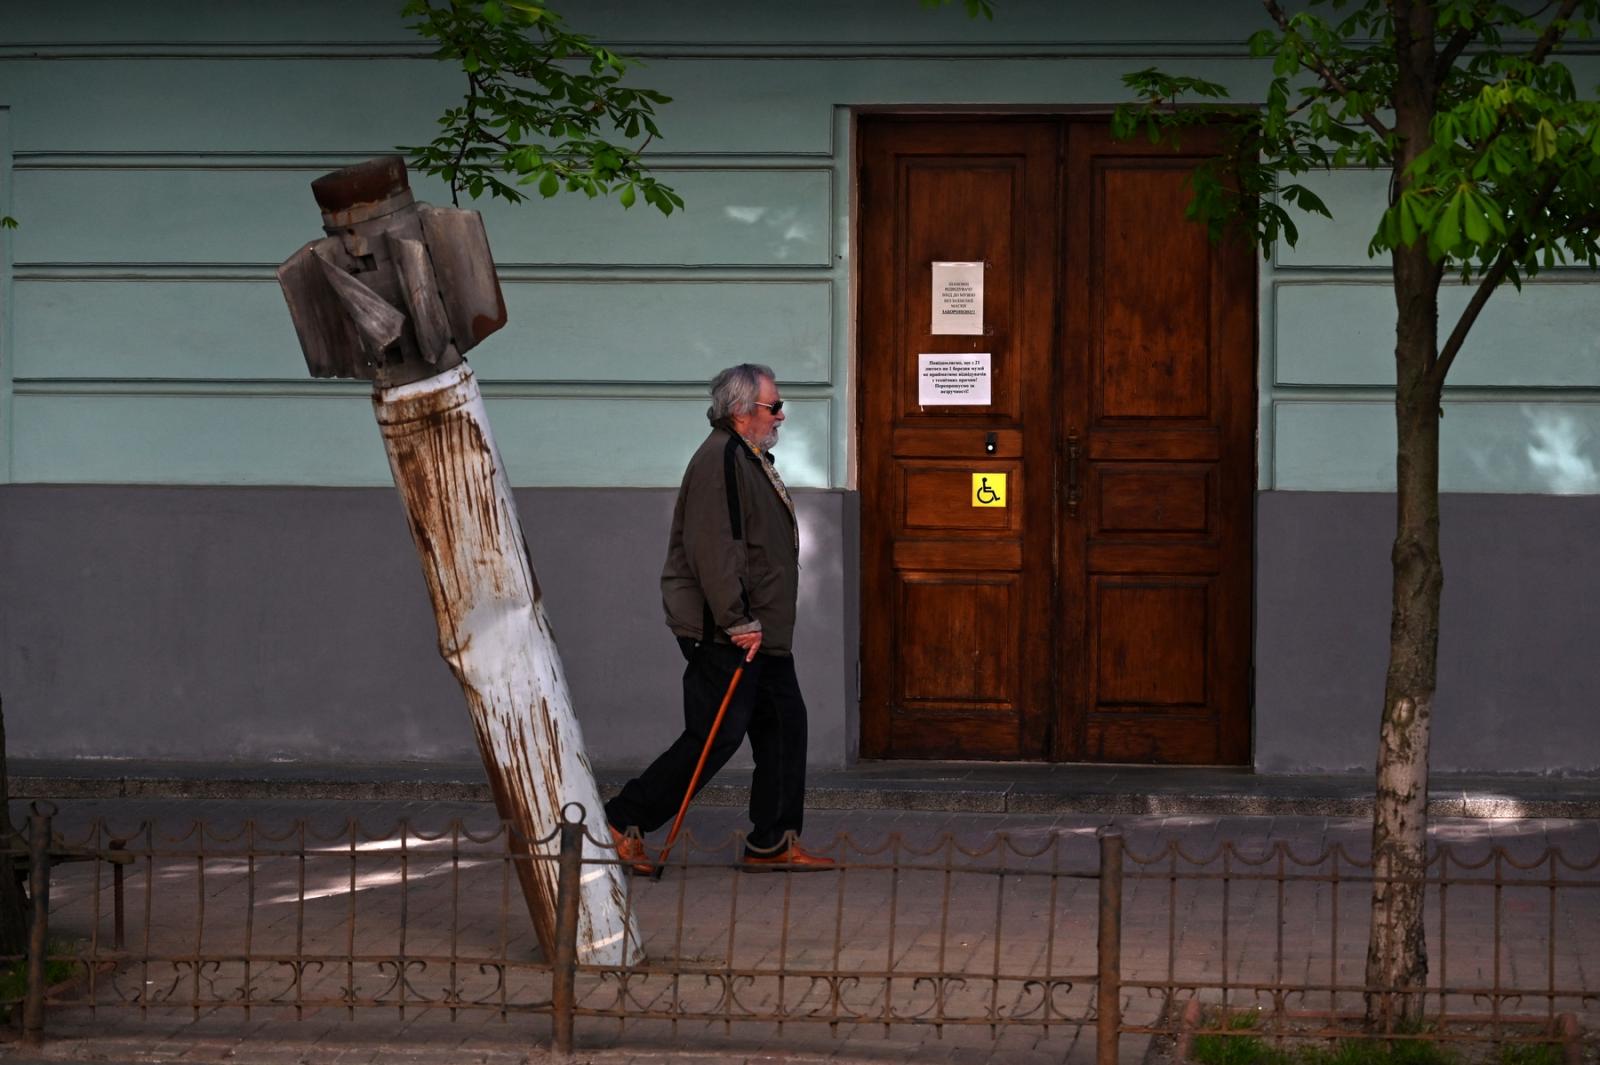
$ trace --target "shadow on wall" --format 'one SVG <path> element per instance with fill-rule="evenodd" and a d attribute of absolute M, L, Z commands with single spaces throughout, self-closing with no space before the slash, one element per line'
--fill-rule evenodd
<path fill-rule="evenodd" d="M 819 244 L 819 236 L 815 226 L 801 220 L 801 210 L 798 206 L 777 208 L 762 206 L 728 205 L 723 208 L 725 216 L 734 221 L 747 225 L 764 227 L 774 237 L 770 246 L 773 256 L 781 262 L 801 257 L 801 249 Z"/>

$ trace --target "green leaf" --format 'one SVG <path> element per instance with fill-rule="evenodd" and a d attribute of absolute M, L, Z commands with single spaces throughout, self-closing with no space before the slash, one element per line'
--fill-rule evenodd
<path fill-rule="evenodd" d="M 411 28 L 435 44 L 437 57 L 459 65 L 468 76 L 464 101 L 444 109 L 436 138 L 425 147 L 405 149 L 419 171 L 446 179 L 458 203 L 461 192 L 518 201 L 526 198 L 498 175 L 513 175 L 517 184 L 537 185 L 543 195 L 553 195 L 564 188 L 591 196 L 637 182 L 649 174 L 639 160 L 639 135 L 659 136 L 653 108 L 669 101 L 665 94 L 622 84 L 631 62 L 567 27 L 559 16 L 534 0 L 404 0 Z"/>
<path fill-rule="evenodd" d="M 1538 162 L 1542 162 L 1552 157 L 1556 151 L 1557 133 L 1555 128 L 1546 117 L 1540 117 L 1532 132 L 1532 148 L 1534 160 Z"/>
<path fill-rule="evenodd" d="M 1468 188 L 1464 195 L 1463 212 L 1464 227 L 1467 238 L 1472 244 L 1481 245 L 1489 240 L 1491 229 L 1484 202 Z"/>
<path fill-rule="evenodd" d="M 1430 236 L 1431 249 L 1441 257 L 1451 254 L 1461 245 L 1464 204 L 1464 189 L 1458 189 L 1446 203 L 1441 211 L 1437 214 L 1435 224 Z"/>

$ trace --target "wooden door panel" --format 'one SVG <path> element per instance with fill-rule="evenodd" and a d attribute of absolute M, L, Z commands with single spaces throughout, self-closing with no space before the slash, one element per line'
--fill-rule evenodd
<path fill-rule="evenodd" d="M 862 754 L 867 757 L 964 757 L 1236 764 L 1248 761 L 1254 431 L 1255 263 L 1247 248 L 1212 244 L 1202 227 L 1185 219 L 1191 170 L 1222 143 L 1213 132 L 1194 130 L 1183 147 L 1115 142 L 1101 119 L 863 116 L 859 122 L 859 469 L 862 493 Z M 931 334 L 933 261 L 984 262 L 984 330 L 976 336 Z M 988 353 L 992 396 L 988 406 L 920 405 L 918 355 Z M 1007 507 L 972 506 L 973 475 L 1006 474 Z"/>
<path fill-rule="evenodd" d="M 891 449 L 894 456 L 903 458 L 936 457 L 955 455 L 986 456 L 992 458 L 1016 458 L 1022 455 L 1022 432 L 1011 429 L 987 430 L 980 428 L 901 428 L 893 431 Z M 992 452 L 988 447 L 990 432 L 994 436 Z"/>
<path fill-rule="evenodd" d="M 1212 249 L 1204 227 L 1184 220 L 1192 161 L 1175 167 L 1161 159 L 1094 159 L 1093 192 L 1097 200 L 1099 233 L 1089 281 L 1098 314 L 1095 388 L 1097 425 L 1103 419 L 1207 419 L 1210 412 L 1209 304 Z"/>
<path fill-rule="evenodd" d="M 1019 496 L 1023 491 L 1020 464 L 973 460 L 959 465 L 921 461 L 901 461 L 903 531 L 944 532 L 955 530 L 976 530 L 1020 534 L 1021 507 L 979 507 L 972 504 L 972 474 L 1005 474 L 1007 496 Z"/>
<path fill-rule="evenodd" d="M 1248 759 L 1250 546 L 1253 478 L 1254 259 L 1243 246 L 1213 243 L 1201 225 L 1185 219 L 1191 171 L 1219 142 L 1215 133 L 1197 129 L 1178 153 L 1165 145 L 1113 141 L 1105 127 L 1082 124 L 1071 130 L 1066 167 L 1068 231 L 1063 347 L 1082 345 L 1091 353 L 1085 397 L 1066 400 L 1064 419 L 1084 425 L 1084 515 L 1066 528 L 1063 570 L 1083 573 L 1083 614 L 1090 659 L 1063 731 L 1082 737 L 1084 757 L 1155 762 L 1243 762 Z"/>
<path fill-rule="evenodd" d="M 1152 715 L 1137 719 L 1091 719 L 1087 725 L 1083 760 L 1095 762 L 1141 764 L 1181 764 L 1200 765 L 1226 763 L 1230 761 L 1219 744 L 1216 724 L 1207 716 Z"/>
<path fill-rule="evenodd" d="M 1018 573 L 1003 575 L 991 571 L 980 573 L 901 573 L 895 614 L 906 649 L 897 664 L 897 718 L 917 726 L 896 728 L 894 746 L 896 757 L 977 758 L 1012 759 L 1026 740 L 1018 698 L 1023 681 L 1015 625 L 1025 598 Z"/>
<path fill-rule="evenodd" d="M 1217 574 L 1223 566 L 1224 551 L 1216 545 L 1177 545 L 1117 539 L 1108 536 L 1089 546 L 1086 555 L 1086 569 L 1092 575 L 1108 574 L 1133 575 L 1144 573 L 1168 575 Z"/>
<path fill-rule="evenodd" d="M 1166 539 L 1208 537 L 1214 529 L 1215 469 L 1199 464 L 1127 463 L 1094 466 L 1089 491 L 1092 535 L 1158 536 Z"/>
<path fill-rule="evenodd" d="M 987 353 L 991 361 L 991 402 L 984 410 L 1010 421 L 1020 417 L 1020 375 L 1014 364 L 1013 323 L 1024 311 L 1016 305 L 1023 295 L 1016 279 L 1022 268 L 1017 260 L 1028 221 L 1026 203 L 1027 157 L 1013 152 L 1006 155 L 906 155 L 900 160 L 906 210 L 902 254 L 896 272 L 906 285 L 906 298 L 900 309 L 911 349 L 899 362 L 899 415 L 905 419 L 957 419 L 970 417 L 971 408 L 928 406 L 920 404 L 917 353 Z M 936 261 L 980 261 L 984 263 L 984 332 L 978 335 L 932 334 L 932 263 Z"/>
<path fill-rule="evenodd" d="M 985 540 L 902 540 L 894 545 L 893 558 L 895 571 L 997 571 L 1020 570 L 1022 566 L 1022 551 L 1020 542 Z"/>
<path fill-rule="evenodd" d="M 1049 625 L 1024 625 L 1024 619 L 1048 619 L 1051 612 L 1051 366 L 1057 238 L 1055 201 L 1061 127 L 1052 121 L 862 119 L 858 202 L 862 204 L 860 410 L 863 570 L 862 753 L 869 757 L 1044 758 L 1052 712 Z M 932 334 L 932 262 L 984 262 L 983 333 L 974 335 Z M 989 354 L 991 403 L 980 406 L 920 404 L 919 354 Z M 1005 474 L 1006 506 L 974 506 L 972 476 Z"/>
<path fill-rule="evenodd" d="M 1158 582 L 1142 577 L 1095 577 L 1092 586 L 1095 671 L 1091 683 L 1091 702 L 1086 724 L 1086 752 L 1092 760 L 1152 763 L 1213 763 L 1223 760 L 1219 732 L 1211 707 L 1218 664 L 1215 643 L 1210 637 L 1216 626 L 1216 578 L 1172 578 Z"/>
<path fill-rule="evenodd" d="M 1017 699 L 1017 663 L 1010 630 L 993 628 L 1015 618 L 1020 600 L 1017 574 L 909 574 L 902 576 L 900 624 L 908 645 L 900 675 L 900 698 L 907 703 L 922 703 L 927 708 L 968 712 L 988 707 L 1007 716 L 1014 712 Z"/>
<path fill-rule="evenodd" d="M 1203 579 L 1171 579 L 1162 582 L 1116 577 L 1096 577 L 1091 586 L 1094 669 L 1091 714 L 1137 712 L 1146 709 L 1203 711 L 1209 700 L 1208 635 L 1211 619 L 1211 582 Z"/>
<path fill-rule="evenodd" d="M 1143 427 L 1107 427 L 1097 426 L 1086 444 L 1086 456 L 1092 460 L 1127 460 L 1218 461 L 1222 455 L 1222 438 L 1219 429 L 1210 427 L 1195 427 L 1175 430 Z"/>

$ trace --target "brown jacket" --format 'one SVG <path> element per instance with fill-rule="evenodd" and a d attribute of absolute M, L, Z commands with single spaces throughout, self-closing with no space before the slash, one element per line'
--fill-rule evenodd
<path fill-rule="evenodd" d="M 791 507 L 761 466 L 766 461 L 728 427 L 717 425 L 690 460 L 678 494 L 661 586 L 668 627 L 677 635 L 699 640 L 710 627 L 713 640 L 729 643 L 728 632 L 762 631 L 761 653 L 790 655 L 795 622 L 799 568 L 797 526 Z"/>

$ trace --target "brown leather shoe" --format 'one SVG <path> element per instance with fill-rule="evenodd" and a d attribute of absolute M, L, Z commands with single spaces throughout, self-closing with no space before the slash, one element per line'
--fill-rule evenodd
<path fill-rule="evenodd" d="M 617 861 L 628 864 L 627 866 L 634 875 L 645 876 L 653 876 L 654 870 L 642 840 L 637 835 L 625 834 L 607 824 L 615 845 Z"/>
<path fill-rule="evenodd" d="M 772 854 L 756 854 L 746 853 L 743 859 L 743 867 L 750 871 L 803 872 L 837 870 L 837 860 L 804 850 L 797 841 L 791 841 L 787 847 Z"/>

